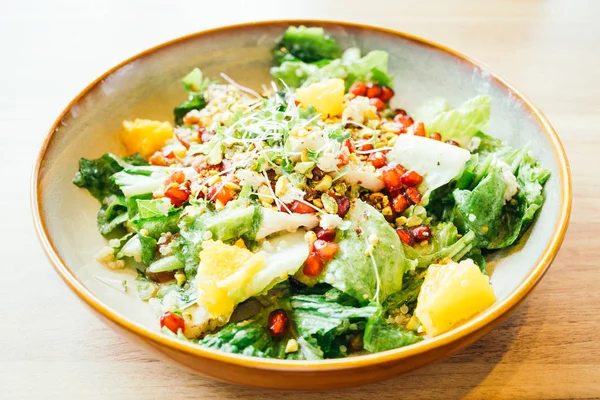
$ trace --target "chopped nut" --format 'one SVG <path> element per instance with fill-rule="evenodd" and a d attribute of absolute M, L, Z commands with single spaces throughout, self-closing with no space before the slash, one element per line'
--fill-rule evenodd
<path fill-rule="evenodd" d="M 297 341 L 294 339 L 290 339 L 287 343 L 285 349 L 285 353 L 293 353 L 298 351 L 299 347 Z"/>
<path fill-rule="evenodd" d="M 315 190 L 320 191 L 326 191 L 330 189 L 332 185 L 333 180 L 331 176 L 329 175 L 325 175 L 322 179 L 314 188 Z"/>

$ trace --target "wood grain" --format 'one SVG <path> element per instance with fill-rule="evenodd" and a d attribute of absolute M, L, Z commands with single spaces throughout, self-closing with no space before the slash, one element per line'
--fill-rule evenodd
<path fill-rule="evenodd" d="M 3 184 L 0 211 L 0 243 L 4 281 L 0 291 L 0 398 L 5 399 L 186 399 L 292 399 L 503 398 L 600 398 L 600 270 L 597 258 L 600 245 L 600 188 L 597 184 L 600 116 L 600 54 L 600 1 L 456 1 L 408 2 L 392 0 L 350 1 L 226 1 L 216 2 L 138 0 L 126 1 L 1 1 L 0 44 L 3 54 L 0 66 L 0 180 Z M 505 323 L 471 347 L 445 361 L 383 383 L 345 391 L 297 394 L 263 391 L 232 386 L 196 377 L 171 365 L 157 361 L 104 326 L 71 294 L 49 265 L 37 243 L 29 214 L 29 177 L 35 156 L 50 124 L 67 102 L 96 76 L 123 59 L 143 49 L 183 34 L 228 23 L 277 18 L 313 18 L 350 20 L 400 29 L 437 41 L 481 59 L 526 93 L 547 115 L 563 139 L 573 170 L 574 202 L 570 228 L 561 251 L 548 274 L 523 305 Z"/>

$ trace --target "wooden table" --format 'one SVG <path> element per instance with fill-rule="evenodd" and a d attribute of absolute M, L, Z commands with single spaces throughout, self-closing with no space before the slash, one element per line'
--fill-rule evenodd
<path fill-rule="evenodd" d="M 126 1 L 64 1 L 32 1 L 4 2 L 0 14 L 0 42 L 3 56 L 0 65 L 0 180 L 2 184 L 0 222 L 3 281 L 0 287 L 0 398 L 38 399 L 184 399 L 291 399 L 506 398 L 600 398 L 600 271 L 597 251 L 600 247 L 598 167 L 600 144 L 600 1 L 466 1 L 402 2 L 395 0 L 345 1 L 318 0 L 249 2 L 243 1 L 200 2 L 144 0 Z M 518 311 L 496 330 L 466 350 L 445 361 L 383 383 L 346 391 L 296 394 L 262 391 L 231 386 L 196 377 L 171 365 L 157 361 L 103 325 L 73 296 L 49 265 L 35 237 L 29 213 L 29 179 L 34 158 L 51 123 L 70 99 L 94 78 L 124 58 L 168 39 L 214 26 L 251 20 L 279 18 L 328 18 L 376 24 L 410 32 L 453 47 L 482 60 L 523 90 L 545 112 L 563 139 L 573 169 L 574 197 L 572 222 L 560 254 L 544 279 Z"/>

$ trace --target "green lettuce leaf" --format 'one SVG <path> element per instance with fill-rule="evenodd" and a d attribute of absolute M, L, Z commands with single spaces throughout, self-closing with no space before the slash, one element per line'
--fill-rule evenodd
<path fill-rule="evenodd" d="M 127 209 L 127 205 L 124 197 L 115 195 L 106 196 L 102 201 L 102 206 L 98 212 L 97 217 L 97 225 L 100 232 L 103 236 L 107 236 L 111 234 L 116 230 L 123 227 L 124 223 L 128 220 Z M 119 232 L 114 232 L 119 236 Z M 121 235 L 124 233 L 121 229 Z"/>
<path fill-rule="evenodd" d="M 162 234 L 168 232 L 174 234 L 179 232 L 179 229 L 178 225 L 181 213 L 181 209 L 171 211 L 168 215 L 164 216 L 164 215 L 155 216 L 148 218 L 141 218 L 131 221 L 131 224 L 134 230 L 138 233 L 142 230 L 146 230 L 147 234 L 143 236 L 149 236 L 155 239 L 159 239 Z"/>
<path fill-rule="evenodd" d="M 423 340 L 423 338 L 414 332 L 406 330 L 398 326 L 393 325 L 386 322 L 380 314 L 367 322 L 363 339 L 364 349 L 372 353 L 390 350 L 410 345 Z"/>
<path fill-rule="evenodd" d="M 200 110 L 206 107 L 207 103 L 202 92 L 202 94 L 195 94 L 190 96 L 188 100 L 175 107 L 173 111 L 174 115 L 175 124 L 179 125 L 183 124 L 183 117 L 189 112 L 193 110 Z"/>
<path fill-rule="evenodd" d="M 440 133 L 445 140 L 453 140 L 459 143 L 462 147 L 467 147 L 472 137 L 487 126 L 490 118 L 491 108 L 491 100 L 490 96 L 484 95 L 479 95 L 469 100 L 458 108 L 443 112 L 438 112 L 431 120 L 425 121 L 426 132 L 430 134 L 436 132 Z"/>
<path fill-rule="evenodd" d="M 414 276 L 406 275 L 402 290 L 390 295 L 383 304 L 382 308 L 388 311 L 392 311 L 397 309 L 404 305 L 408 307 L 410 313 L 416 306 L 421 287 L 424 280 L 423 278 L 417 278 Z"/>
<path fill-rule="evenodd" d="M 122 170 L 123 168 L 112 154 L 105 154 L 97 160 L 89 160 L 82 157 L 79 162 L 79 169 L 73 180 L 74 184 L 81 188 L 85 188 L 97 199 L 101 202 L 106 197 L 112 195 L 122 195 L 120 188 L 110 179 L 114 174 Z"/>
<path fill-rule="evenodd" d="M 280 40 L 271 51 L 276 63 L 281 64 L 285 61 L 293 61 L 298 60 L 309 63 L 330 59 L 335 59 L 341 56 L 342 52 L 336 40 L 326 35 L 323 28 L 299 26 L 299 27 L 290 26 L 285 32 Z"/>
<path fill-rule="evenodd" d="M 319 279 L 350 295 L 364 304 L 370 301 L 382 302 L 391 294 L 402 288 L 402 278 L 405 271 L 412 268 L 413 263 L 405 257 L 404 249 L 395 231 L 387 222 L 381 213 L 371 206 L 358 199 L 352 206 L 346 218 L 353 224 L 345 231 L 339 230 L 336 241 L 339 246 L 339 250 L 333 260 L 328 263 L 325 274 Z M 372 256 L 366 256 L 367 250 L 372 247 Z M 371 245 L 371 240 L 376 238 L 377 242 L 375 246 Z"/>
<path fill-rule="evenodd" d="M 372 82 L 387 86 L 393 86 L 393 77 L 388 74 L 388 65 L 389 55 L 387 52 L 379 50 L 375 50 L 370 52 L 363 57 L 345 66 L 348 73 L 348 78 L 346 84 L 347 88 L 357 81 Z"/>
<path fill-rule="evenodd" d="M 387 52 L 376 50 L 369 53 L 363 57 L 345 63 L 342 59 L 337 59 L 322 65 L 308 64 L 301 61 L 285 61 L 279 66 L 272 67 L 270 71 L 273 77 L 282 80 L 289 86 L 295 88 L 308 85 L 312 83 L 328 79 L 337 78 L 346 79 L 346 90 L 356 81 L 360 81 L 373 82 L 388 86 L 393 86 L 393 77 L 388 74 L 388 62 L 389 56 Z"/>

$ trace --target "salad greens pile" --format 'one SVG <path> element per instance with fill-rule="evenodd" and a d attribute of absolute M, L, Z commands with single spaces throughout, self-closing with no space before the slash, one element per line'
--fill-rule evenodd
<path fill-rule="evenodd" d="M 144 120 L 125 121 L 121 138 L 129 155 L 123 158 L 108 153 L 95 160 L 81 159 L 73 183 L 88 190 L 101 204 L 96 218 L 99 231 L 109 241 L 96 258 L 111 269 L 131 268 L 137 271 L 138 296 L 156 309 L 163 332 L 204 347 L 250 356 L 299 360 L 314 360 L 390 350 L 409 345 L 448 330 L 482 311 L 496 300 L 486 272 L 485 259 L 490 252 L 516 244 L 530 227 L 544 201 L 543 186 L 550 176 L 527 148 L 515 149 L 485 133 L 491 114 L 491 97 L 481 94 L 454 108 L 443 99 L 433 99 L 411 114 L 391 106 L 394 93 L 388 53 L 381 50 L 344 49 L 320 27 L 290 27 L 273 47 L 272 90 L 259 94 L 227 78 L 225 84 L 205 77 L 197 67 L 182 79 L 189 98 L 174 109 L 174 126 L 167 122 Z"/>

